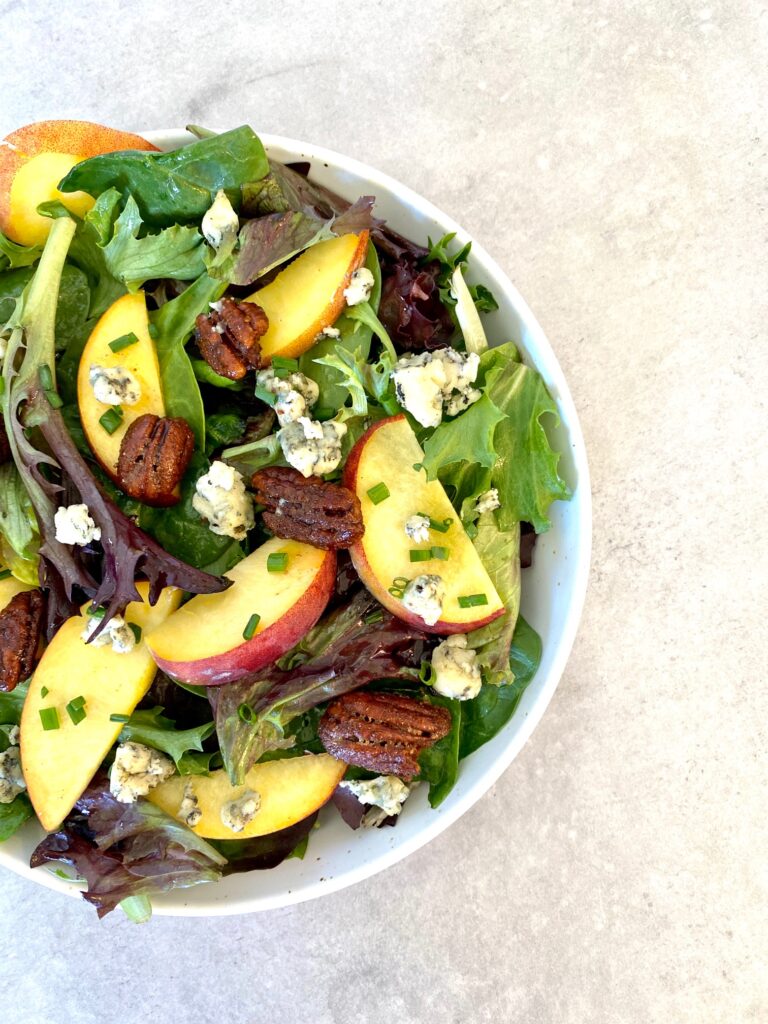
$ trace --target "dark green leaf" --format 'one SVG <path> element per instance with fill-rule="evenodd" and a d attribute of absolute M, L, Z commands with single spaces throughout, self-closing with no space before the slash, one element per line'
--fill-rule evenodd
<path fill-rule="evenodd" d="M 455 784 L 458 775 L 459 747 L 463 708 L 462 702 L 446 698 L 431 692 L 427 698 L 431 703 L 448 709 L 451 715 L 451 728 L 449 733 L 436 743 L 424 750 L 419 758 L 420 770 L 419 778 L 429 783 L 429 802 L 432 807 L 436 807 L 443 801 Z"/>
<path fill-rule="evenodd" d="M 23 705 L 26 698 L 29 686 L 28 680 L 21 683 L 13 690 L 8 692 L 0 691 L 0 720 L 3 724 L 18 725 L 20 722 Z"/>
<path fill-rule="evenodd" d="M 22 793 L 16 796 L 12 802 L 6 804 L 0 803 L 0 842 L 4 841 L 11 837 L 34 813 L 30 801 L 26 794 Z"/>
<path fill-rule="evenodd" d="M 177 730 L 173 721 L 163 716 L 161 706 L 151 709 L 134 711 L 120 733 L 120 742 L 132 741 L 144 744 L 167 754 L 172 757 L 181 774 L 202 774 L 202 763 L 193 756 L 186 756 L 190 751 L 203 752 L 203 741 L 213 733 L 214 729 L 213 721 L 191 729 Z M 202 754 L 209 760 L 212 755 Z M 182 771 L 182 762 L 187 771 Z"/>
<path fill-rule="evenodd" d="M 244 381 L 232 380 L 216 373 L 206 361 L 202 359 L 193 358 L 191 361 L 192 367 L 196 378 L 199 382 L 208 384 L 212 386 L 231 390 L 240 391 L 244 389 L 246 385 Z"/>
<path fill-rule="evenodd" d="M 40 257 L 42 250 L 40 246 L 23 246 L 13 241 L 0 231 L 0 271 L 32 266 Z"/>
<path fill-rule="evenodd" d="M 57 303 L 56 318 L 56 349 L 60 351 L 66 348 L 82 330 L 88 315 L 90 300 L 90 292 L 86 275 L 75 266 L 65 265 L 63 269 Z M 0 275 L 0 326 L 11 318 L 17 300 L 35 273 L 32 268 L 16 270 L 10 270 Z"/>

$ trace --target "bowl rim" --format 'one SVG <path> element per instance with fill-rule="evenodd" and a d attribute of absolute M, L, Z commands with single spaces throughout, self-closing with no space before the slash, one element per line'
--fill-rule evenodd
<path fill-rule="evenodd" d="M 579 506 L 578 538 L 573 555 L 575 563 L 571 596 L 550 668 L 539 695 L 499 756 L 483 771 L 481 776 L 449 807 L 431 817 L 416 834 L 358 865 L 338 872 L 332 877 L 315 881 L 279 893 L 230 899 L 227 903 L 197 898 L 192 904 L 184 902 L 184 889 L 152 900 L 156 916 L 220 917 L 282 908 L 330 894 L 364 880 L 397 863 L 436 838 L 480 800 L 499 779 L 528 740 L 550 703 L 573 647 L 584 604 L 589 576 L 592 536 L 592 506 L 589 468 L 582 430 L 568 384 L 547 336 L 522 295 L 488 251 L 452 218 L 407 185 L 361 161 L 325 147 L 279 135 L 258 132 L 266 149 L 284 149 L 299 158 L 321 161 L 335 169 L 348 171 L 393 193 L 409 207 L 439 222 L 446 232 L 455 232 L 458 242 L 472 241 L 472 254 L 501 280 L 519 318 L 535 341 L 537 352 L 544 356 L 550 390 L 556 391 L 556 402 L 572 450 Z M 81 886 L 48 872 L 30 868 L 27 862 L 0 846 L 0 865 L 45 887 L 76 897 L 81 896 Z M 161 147 L 195 140 L 184 128 L 146 130 L 137 133 Z"/>

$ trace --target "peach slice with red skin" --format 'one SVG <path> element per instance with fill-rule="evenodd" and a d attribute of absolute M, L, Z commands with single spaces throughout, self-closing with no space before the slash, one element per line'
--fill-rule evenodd
<path fill-rule="evenodd" d="M 37 206 L 44 201 L 59 200 L 73 213 L 82 216 L 93 206 L 94 199 L 84 192 L 64 193 L 58 192 L 57 185 L 74 165 L 89 157 L 124 150 L 157 151 L 156 147 L 140 136 L 86 121 L 61 120 L 36 122 L 18 129 L 7 136 L 0 144 L 0 228 L 11 240 L 27 246 L 43 244 L 49 232 L 51 221 L 36 212 Z"/>
<path fill-rule="evenodd" d="M 297 541 L 272 538 L 224 574 L 234 582 L 229 589 L 218 594 L 198 595 L 185 604 L 147 638 L 147 643 L 158 666 L 176 680 L 190 684 L 211 686 L 232 682 L 269 665 L 296 644 L 319 619 L 335 587 L 336 559 L 334 551 L 325 551 Z M 269 571 L 269 556 L 282 553 L 287 556 L 286 569 L 279 572 Z M 251 636 L 244 635 L 253 614 L 260 617 Z"/>
<path fill-rule="evenodd" d="M 424 470 L 412 468 L 423 461 L 424 454 L 404 414 L 376 422 L 358 441 L 351 451 L 344 469 L 343 483 L 356 493 L 361 502 L 365 531 L 363 537 L 349 549 L 352 562 L 362 581 L 377 600 L 396 616 L 422 630 L 439 634 L 463 633 L 481 627 L 504 613 L 504 605 L 440 482 L 427 480 Z M 407 609 L 400 598 L 389 591 L 397 577 L 409 580 L 421 574 L 439 575 L 443 581 L 445 593 L 441 618 L 432 626 Z M 429 543 L 415 543 L 405 532 L 405 520 L 419 512 L 439 522 L 452 521 L 445 532 L 430 531 Z M 447 549 L 448 557 L 411 562 L 410 550 L 434 547 Z M 376 504 L 368 492 L 381 483 L 386 485 L 390 496 Z M 484 595 L 486 604 L 461 607 L 459 596 Z"/>

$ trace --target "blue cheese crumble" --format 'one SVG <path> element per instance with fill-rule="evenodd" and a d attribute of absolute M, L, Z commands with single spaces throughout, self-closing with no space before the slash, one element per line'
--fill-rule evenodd
<path fill-rule="evenodd" d="M 339 787 L 352 793 L 360 803 L 372 806 L 362 819 L 362 826 L 367 827 L 375 827 L 382 823 L 386 818 L 399 815 L 404 803 L 412 789 L 395 775 L 377 776 L 371 780 L 355 780 L 343 781 Z"/>
<path fill-rule="evenodd" d="M 185 785 L 182 798 L 179 809 L 178 816 L 180 820 L 190 828 L 194 828 L 200 821 L 202 817 L 202 812 L 199 807 L 199 801 L 197 796 L 195 795 L 192 782 L 188 781 Z"/>
<path fill-rule="evenodd" d="M 90 639 L 99 626 L 101 621 L 97 616 L 88 615 L 85 627 L 81 633 L 82 639 L 94 647 L 103 647 L 110 646 L 115 653 L 125 654 L 130 652 L 136 647 L 136 637 L 130 626 L 121 615 L 113 616 L 94 640 Z"/>
<path fill-rule="evenodd" d="M 405 588 L 402 600 L 404 607 L 419 617 L 428 625 L 434 625 L 440 618 L 445 597 L 445 589 L 442 576 L 429 574 L 422 574 L 410 581 Z"/>
<path fill-rule="evenodd" d="M 25 783 L 21 768 L 20 751 L 18 744 L 18 728 L 15 733 L 10 729 L 9 738 L 13 744 L 0 754 L 0 804 L 10 804 L 21 793 L 27 788 Z"/>
<path fill-rule="evenodd" d="M 425 543 L 429 541 L 430 537 L 430 521 L 428 517 L 418 514 L 414 514 L 407 518 L 404 525 L 404 529 L 407 536 L 416 543 Z"/>
<path fill-rule="evenodd" d="M 347 431 L 347 425 L 334 421 L 319 423 L 303 416 L 281 428 L 277 436 L 286 461 L 305 477 L 322 476 L 335 470 L 341 461 L 342 455 L 341 441 Z"/>
<path fill-rule="evenodd" d="M 469 647 L 466 634 L 455 634 L 448 637 L 433 650 L 431 662 L 435 675 L 432 685 L 436 692 L 451 699 L 466 700 L 476 697 L 480 691 L 482 680 L 475 650 Z"/>
<path fill-rule="evenodd" d="M 249 823 L 253 820 L 261 805 L 261 798 L 257 792 L 247 789 L 241 796 L 223 805 L 220 812 L 220 818 L 224 826 L 235 833 L 242 832 Z"/>
<path fill-rule="evenodd" d="M 255 522 L 252 499 L 245 489 L 245 485 L 241 474 L 232 467 L 220 461 L 214 461 L 207 473 L 200 477 L 196 483 L 196 492 L 192 499 L 193 506 L 200 516 L 207 521 L 209 529 L 215 534 L 242 541 Z"/>
<path fill-rule="evenodd" d="M 101 539 L 101 530 L 90 515 L 87 504 L 73 504 L 68 506 L 59 506 L 54 516 L 55 534 L 56 540 L 63 544 L 82 546 Z"/>
<path fill-rule="evenodd" d="M 120 803 L 133 803 L 140 797 L 145 797 L 152 789 L 172 776 L 175 772 L 174 762 L 164 754 L 142 744 L 134 742 L 126 742 L 118 746 L 110 773 L 110 792 Z"/>
<path fill-rule="evenodd" d="M 497 488 L 491 488 L 478 496 L 475 507 L 475 511 L 480 514 L 498 509 L 500 506 L 499 494 Z"/>
<path fill-rule="evenodd" d="M 105 367 L 95 364 L 89 368 L 89 381 L 95 397 L 98 402 L 111 406 L 134 405 L 139 402 L 141 395 L 141 387 L 138 380 L 132 372 L 122 367 Z"/>
<path fill-rule="evenodd" d="M 374 283 L 374 277 L 371 271 L 365 266 L 354 271 L 351 275 L 349 285 L 344 289 L 343 294 L 348 306 L 352 306 L 357 305 L 368 300 L 370 296 Z"/>
<path fill-rule="evenodd" d="M 226 194 L 223 190 L 219 190 L 216 195 L 214 201 L 202 219 L 201 228 L 202 233 L 206 240 L 214 249 L 218 250 L 224 245 L 233 246 L 239 230 L 239 219 Z"/>
<path fill-rule="evenodd" d="M 443 415 L 455 416 L 464 411 L 481 397 L 481 392 L 473 386 L 477 376 L 479 365 L 479 357 L 475 352 L 465 355 L 448 348 L 401 357 L 390 375 L 394 382 L 397 401 L 424 427 L 437 427 L 442 421 Z"/>
<path fill-rule="evenodd" d="M 309 411 L 316 403 L 319 397 L 319 387 L 315 382 L 300 372 L 291 373 L 284 378 L 277 377 L 273 369 L 269 367 L 259 372 L 256 378 L 256 385 L 276 396 L 274 408 L 281 427 L 296 421 L 303 416 L 308 416 Z"/>

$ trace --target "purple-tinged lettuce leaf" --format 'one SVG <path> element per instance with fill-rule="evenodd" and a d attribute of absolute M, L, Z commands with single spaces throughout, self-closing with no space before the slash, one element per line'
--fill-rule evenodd
<path fill-rule="evenodd" d="M 223 870 L 223 875 L 253 870 L 263 870 L 275 867 L 305 845 L 318 817 L 317 811 L 304 819 L 286 828 L 270 834 L 249 839 L 217 840 L 211 841 L 211 845 L 226 859 L 227 863 Z"/>
<path fill-rule="evenodd" d="M 139 799 L 135 804 L 120 804 L 110 793 L 107 779 L 102 775 L 90 785 L 60 829 L 46 837 L 33 852 L 30 861 L 32 867 L 58 862 L 72 865 L 78 878 L 85 878 L 87 888 L 82 897 L 96 907 L 99 917 L 103 917 L 125 899 L 137 896 L 149 896 L 220 879 L 226 859 L 206 841 L 147 801 Z"/>
<path fill-rule="evenodd" d="M 241 784 L 248 770 L 263 753 L 284 741 L 285 728 L 294 717 L 335 697 L 379 679 L 412 679 L 431 640 L 429 636 L 385 612 L 381 623 L 366 623 L 365 619 L 380 606 L 365 592 L 359 592 L 349 603 L 330 612 L 305 637 L 298 647 L 281 661 L 253 677 L 219 687 L 210 697 L 215 710 L 217 734 L 225 766 L 233 784 Z M 248 708 L 247 715 L 241 714 L 244 706 Z"/>

